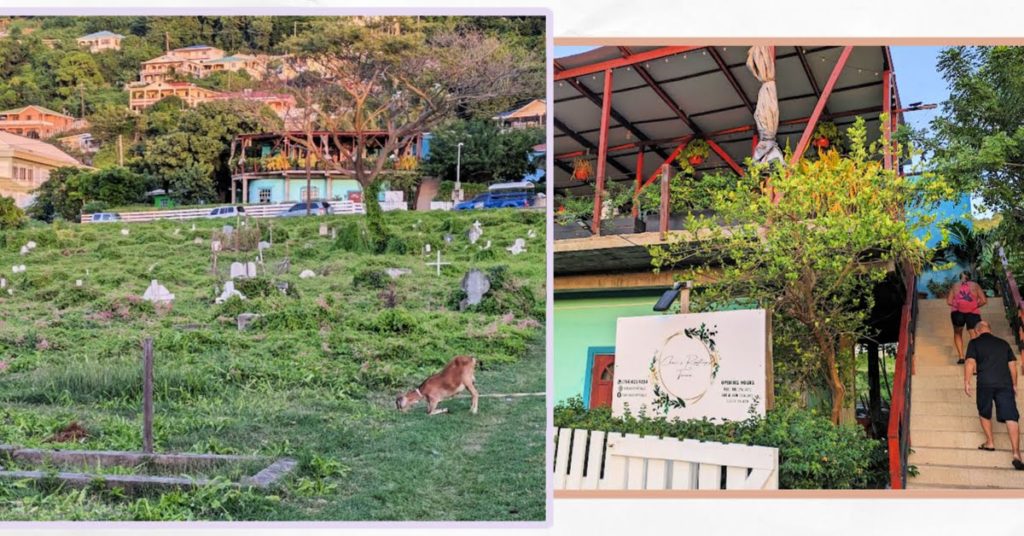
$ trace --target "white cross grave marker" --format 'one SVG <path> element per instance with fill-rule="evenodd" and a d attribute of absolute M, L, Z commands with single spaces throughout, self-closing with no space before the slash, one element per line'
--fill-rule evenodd
<path fill-rule="evenodd" d="M 441 276 L 441 265 L 450 265 L 450 262 L 442 262 L 441 257 L 441 253 L 439 249 L 437 252 L 437 259 L 434 263 L 429 262 L 425 263 L 429 266 L 436 266 L 436 270 L 437 276 Z"/>

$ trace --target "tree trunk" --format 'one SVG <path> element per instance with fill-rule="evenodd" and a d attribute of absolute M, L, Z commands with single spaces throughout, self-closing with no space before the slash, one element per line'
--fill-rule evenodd
<path fill-rule="evenodd" d="M 823 358 L 827 384 L 830 390 L 831 398 L 831 419 L 833 423 L 839 425 L 841 418 L 842 410 L 846 392 L 845 386 L 839 372 L 837 363 L 835 342 L 818 328 L 814 325 L 814 321 L 804 324 L 812 330 L 813 336 L 818 346 Z"/>

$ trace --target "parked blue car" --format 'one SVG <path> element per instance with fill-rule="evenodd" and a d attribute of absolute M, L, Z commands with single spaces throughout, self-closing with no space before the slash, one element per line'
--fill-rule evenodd
<path fill-rule="evenodd" d="M 503 183 L 491 185 L 486 193 L 481 194 L 469 200 L 461 202 L 455 205 L 454 210 L 465 210 L 499 208 L 525 208 L 534 206 L 536 199 L 533 182 L 514 182 L 512 183 Z"/>

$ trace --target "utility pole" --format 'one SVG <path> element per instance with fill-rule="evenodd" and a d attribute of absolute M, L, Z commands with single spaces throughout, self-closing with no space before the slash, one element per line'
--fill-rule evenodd
<path fill-rule="evenodd" d="M 120 167 L 124 167 L 123 148 L 123 135 L 118 133 L 118 162 Z"/>
<path fill-rule="evenodd" d="M 85 110 L 84 91 L 84 87 L 80 82 L 78 87 L 80 95 L 80 118 L 83 119 L 85 118 Z"/>
<path fill-rule="evenodd" d="M 310 86 L 305 87 L 306 99 L 306 119 L 305 123 L 307 139 L 305 161 L 306 183 L 306 211 L 307 217 L 311 212 L 311 156 L 313 139 L 312 132 L 312 124 L 310 116 Z"/>
<path fill-rule="evenodd" d="M 170 44 L 169 32 L 165 32 L 165 53 L 169 53 L 170 49 Z"/>

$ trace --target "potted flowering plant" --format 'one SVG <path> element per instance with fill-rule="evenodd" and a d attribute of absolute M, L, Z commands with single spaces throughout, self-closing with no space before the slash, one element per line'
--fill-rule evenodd
<path fill-rule="evenodd" d="M 583 157 L 579 157 L 574 160 L 572 178 L 576 180 L 585 182 L 594 176 L 591 162 L 587 159 Z"/>
<path fill-rule="evenodd" d="M 704 160 L 710 155 L 710 146 L 704 139 L 694 139 L 688 143 L 682 153 L 681 158 L 687 161 L 692 166 L 697 166 L 704 162 Z"/>
<path fill-rule="evenodd" d="M 827 122 L 820 122 L 816 127 L 812 135 L 814 146 L 820 149 L 826 149 L 832 145 L 836 145 L 839 140 L 839 133 L 838 128 L 834 123 L 826 121 Z"/>

